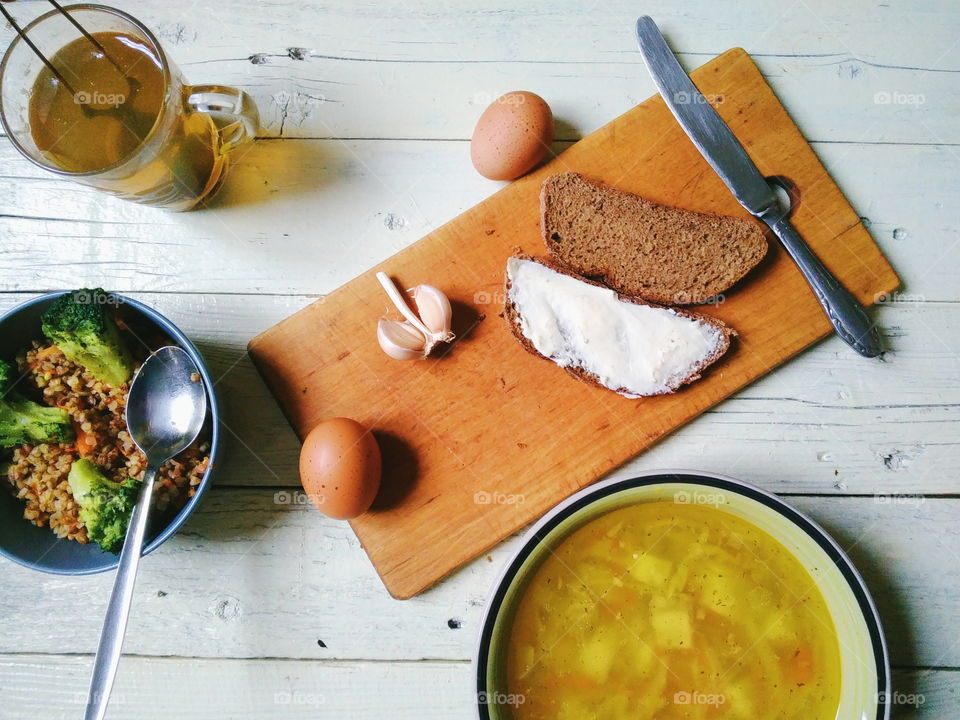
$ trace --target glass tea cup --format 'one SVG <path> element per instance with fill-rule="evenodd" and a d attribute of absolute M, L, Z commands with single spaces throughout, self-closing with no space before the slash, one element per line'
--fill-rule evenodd
<path fill-rule="evenodd" d="M 188 210 L 211 197 L 221 185 L 234 150 L 252 141 L 260 122 L 256 106 L 245 92 L 231 87 L 215 85 L 190 86 L 149 29 L 125 12 L 101 5 L 81 4 L 64 8 L 91 37 L 104 41 L 95 45 L 56 9 L 44 14 L 25 27 L 24 32 L 59 71 L 66 84 L 53 78 L 40 57 L 17 35 L 0 63 L 0 122 L 13 144 L 29 160 L 52 173 L 142 204 L 174 210 Z M 83 74 L 63 62 L 80 59 L 95 72 Z M 96 86 L 109 73 L 115 74 L 111 88 Z M 38 97 L 52 97 L 49 106 L 38 107 Z M 148 111 L 138 111 L 135 106 L 139 102 L 150 103 Z M 131 117 L 139 121 L 137 134 L 132 133 Z M 84 165 L 74 161 L 86 151 Z M 127 82 L 118 93 L 117 79 Z M 63 133 L 51 133 L 51 128 L 59 128 Z M 124 140 L 111 144 L 113 136 Z"/>

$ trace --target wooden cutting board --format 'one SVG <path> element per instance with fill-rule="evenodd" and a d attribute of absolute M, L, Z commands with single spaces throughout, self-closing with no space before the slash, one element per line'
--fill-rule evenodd
<path fill-rule="evenodd" d="M 374 429 L 384 455 L 383 487 L 372 511 L 351 524 L 391 595 L 409 598 L 541 515 L 560 500 L 609 472 L 670 432 L 831 332 L 831 327 L 798 270 L 772 239 L 769 257 L 719 304 L 702 309 L 737 328 L 741 339 L 705 378 L 674 395 L 632 401 L 576 381 L 560 368 L 521 349 L 502 320 L 504 261 L 515 252 L 546 254 L 538 229 L 539 185 L 548 174 L 573 170 L 654 200 L 694 210 L 748 216 L 688 140 L 660 98 L 654 96 L 568 149 L 540 170 L 517 181 L 381 264 L 252 340 L 249 352 L 301 438 L 323 417 L 348 416 Z M 900 285 L 897 276 L 744 50 L 733 48 L 691 74 L 765 174 L 788 176 L 801 192 L 794 223 L 823 261 L 862 302 L 869 303 Z M 458 341 L 441 357 L 411 362 L 394 361 L 382 353 L 375 338 L 376 323 L 391 307 L 373 273 L 385 270 L 403 288 L 425 283 L 443 288 L 453 303 Z M 463 172 L 473 172 L 465 158 Z"/>

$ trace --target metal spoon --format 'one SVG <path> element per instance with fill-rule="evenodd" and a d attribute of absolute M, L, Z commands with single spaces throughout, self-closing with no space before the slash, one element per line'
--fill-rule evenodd
<path fill-rule="evenodd" d="M 163 464 L 193 443 L 201 429 L 206 415 L 207 397 L 196 366 L 188 354 L 179 347 L 169 346 L 157 350 L 142 366 L 133 380 L 127 400 L 126 421 L 130 436 L 147 458 L 147 465 L 136 506 L 132 513 L 121 554 L 116 577 L 100 638 L 86 707 L 85 720 L 102 720 L 105 714 L 120 655 L 138 568 L 148 523 L 153 489 L 158 470 Z"/>

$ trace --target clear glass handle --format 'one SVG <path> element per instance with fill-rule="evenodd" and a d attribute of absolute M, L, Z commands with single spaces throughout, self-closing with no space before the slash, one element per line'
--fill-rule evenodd
<path fill-rule="evenodd" d="M 259 127 L 259 115 L 256 105 L 246 92 L 229 86 L 211 85 L 197 85 L 184 88 L 188 105 L 195 111 L 208 113 L 215 118 L 221 141 L 221 151 L 225 153 L 245 144 L 254 138 Z"/>

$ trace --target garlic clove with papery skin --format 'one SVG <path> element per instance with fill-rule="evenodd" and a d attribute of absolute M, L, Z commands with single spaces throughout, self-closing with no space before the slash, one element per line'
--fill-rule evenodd
<path fill-rule="evenodd" d="M 382 319 L 378 322 L 377 333 L 378 342 L 385 353 L 395 359 L 402 360 L 423 359 L 426 355 L 426 339 L 422 332 L 408 322 Z"/>
<path fill-rule="evenodd" d="M 417 291 L 414 300 L 420 311 L 427 315 L 424 319 L 412 310 L 405 299 L 391 279 L 383 272 L 377 272 L 375 276 L 395 306 L 407 320 L 404 324 L 417 331 L 423 336 L 423 347 L 420 357 L 427 357 L 438 343 L 451 341 L 456 338 L 450 329 L 452 321 L 452 311 L 449 301 L 441 291 L 431 286 L 419 286 L 410 292 Z M 405 356 L 398 359 L 408 359 L 408 354 L 395 349 L 396 340 L 400 332 L 391 326 L 386 326 L 391 328 L 384 338 L 391 350 L 386 353 L 392 357 L 398 357 L 391 352 Z M 381 336 L 382 323 L 395 321 L 382 320 L 378 327 L 378 339 Z M 429 327 L 425 320 L 429 320 Z M 422 311 L 419 304 L 423 305 Z"/>
<path fill-rule="evenodd" d="M 437 341 L 447 342 L 455 337 L 451 331 L 452 317 L 452 308 L 449 300 L 443 292 L 433 286 L 427 285 L 419 285 L 408 291 L 413 300 L 417 313 L 425 326 L 435 335 Z"/>

